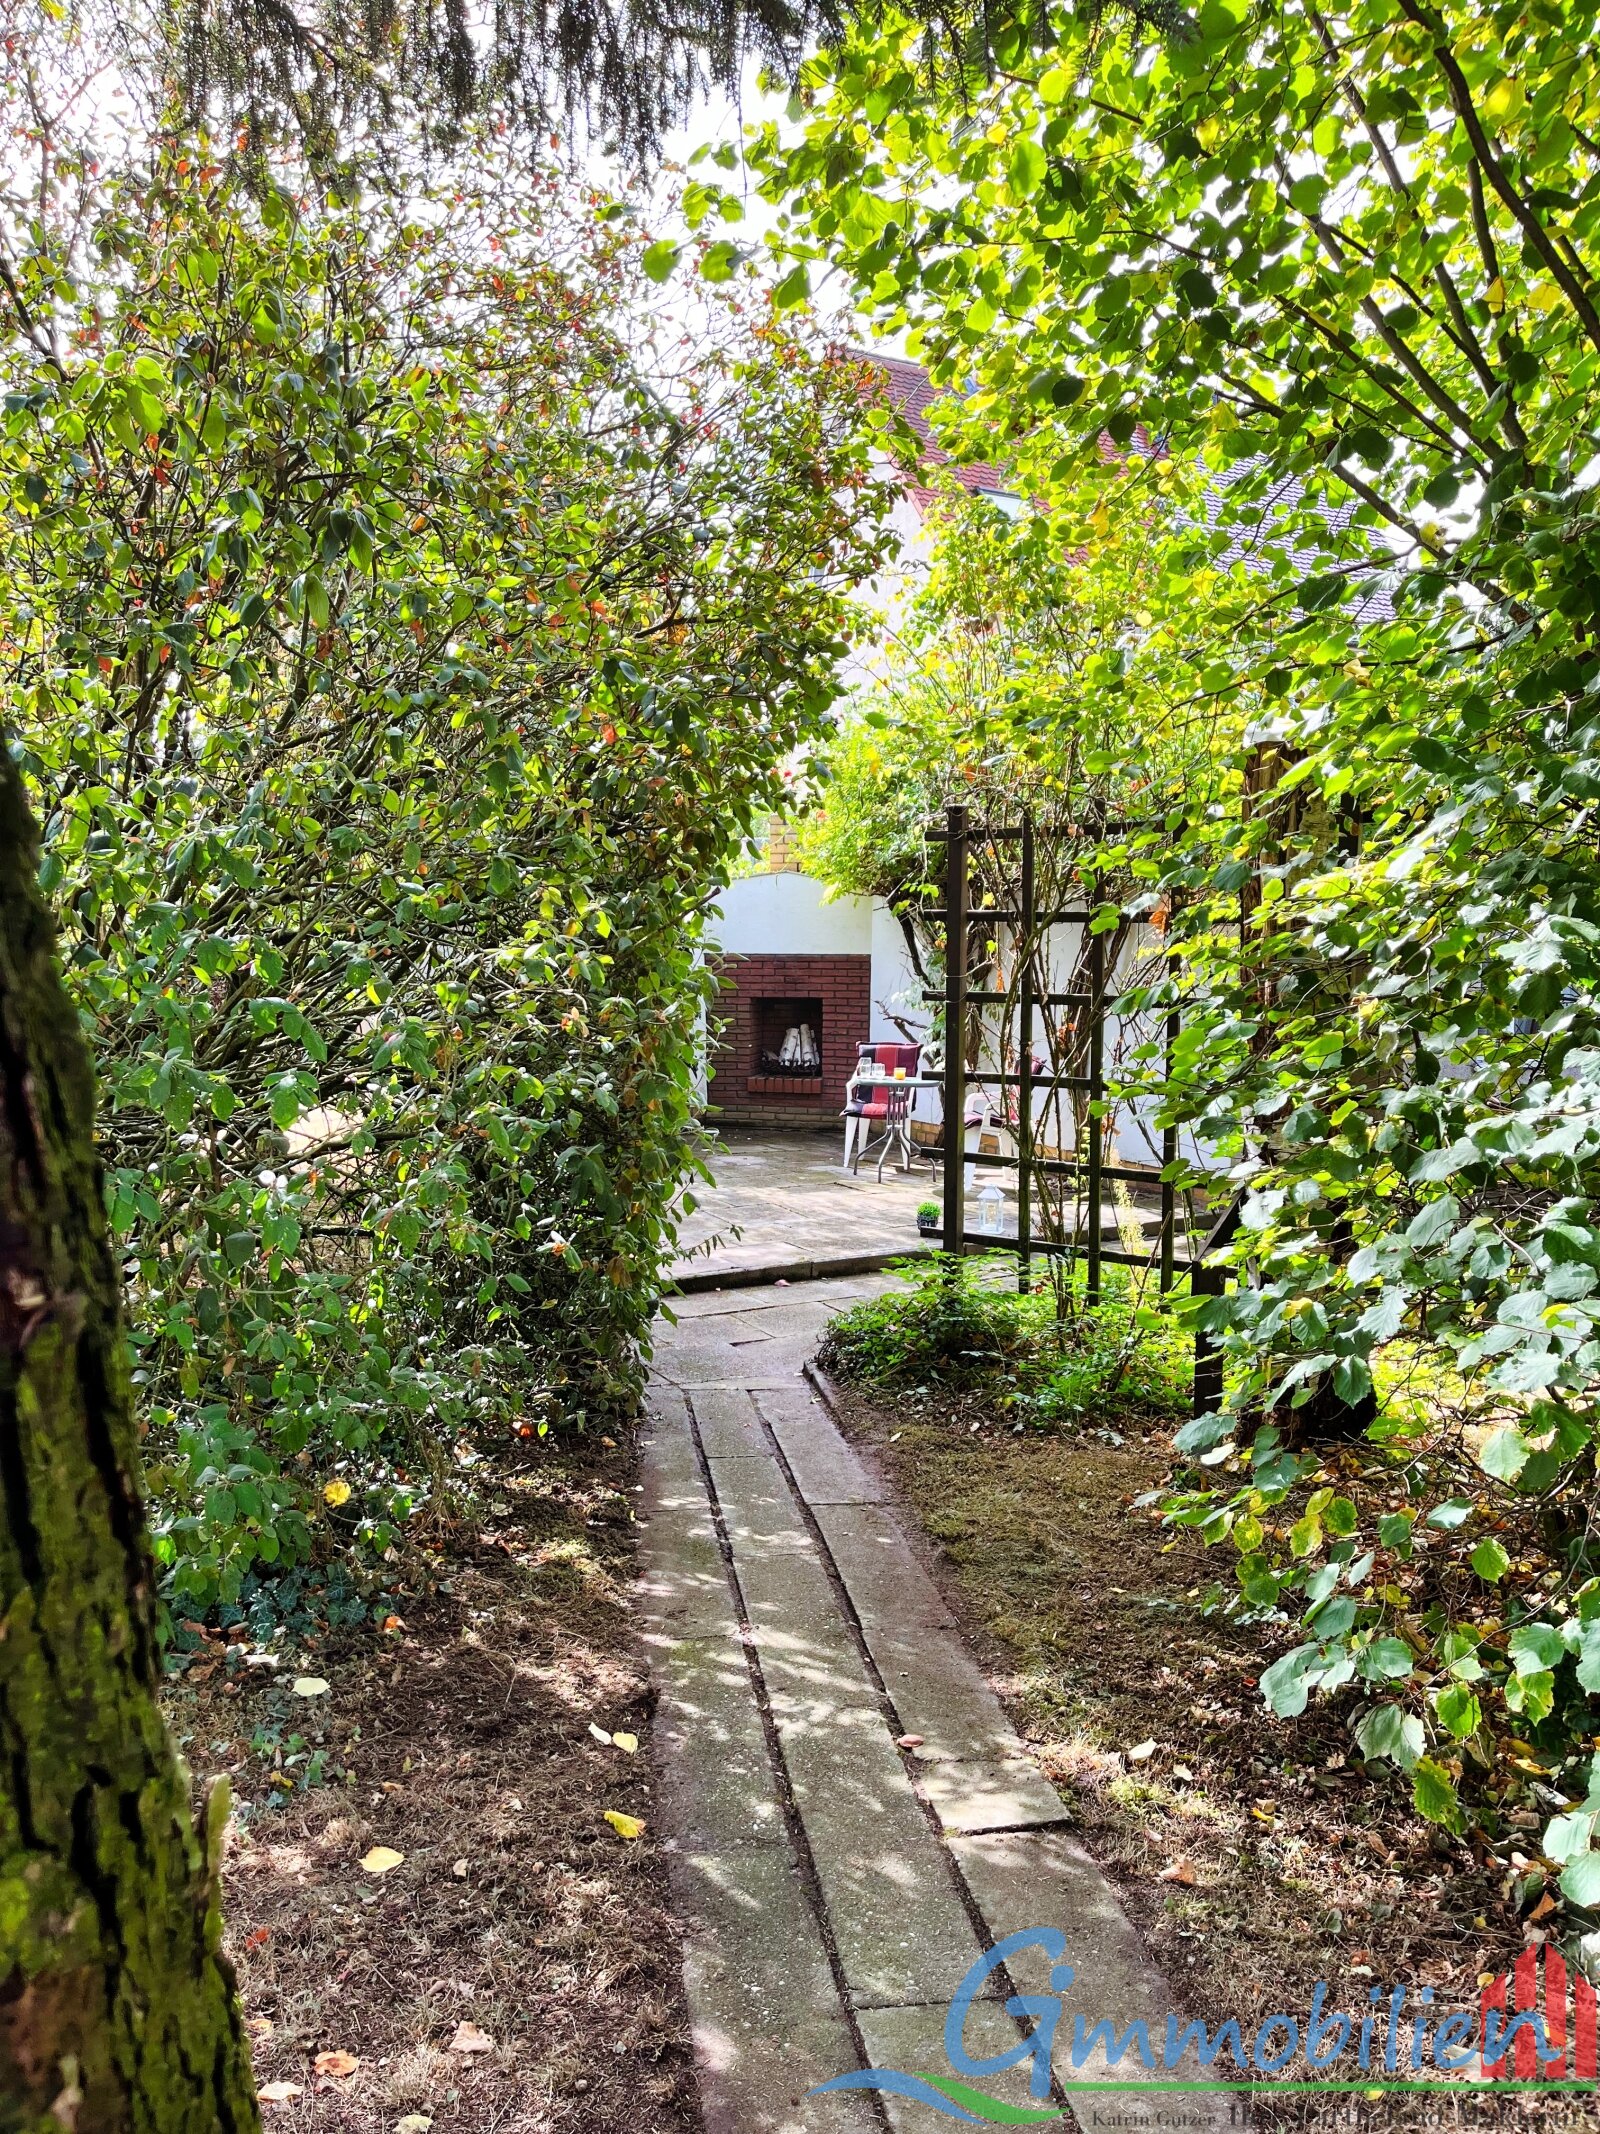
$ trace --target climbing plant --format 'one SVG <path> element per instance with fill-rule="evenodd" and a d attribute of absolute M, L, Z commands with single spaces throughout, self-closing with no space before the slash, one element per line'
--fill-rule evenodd
<path fill-rule="evenodd" d="M 1203 593 L 1171 537 L 1197 507 L 1191 484 L 1177 463 L 1144 449 L 1098 464 L 1069 489 L 1058 483 L 1048 512 L 1031 501 L 1037 439 L 1007 469 L 1020 495 L 971 495 L 953 476 L 942 479 L 924 528 L 925 567 L 837 728 L 813 753 L 809 770 L 816 804 L 800 830 L 807 866 L 840 891 L 883 897 L 915 928 L 915 900 L 929 895 L 944 861 L 926 834 L 952 802 L 971 806 L 978 820 L 1010 821 L 1024 808 L 1049 825 L 1053 844 L 1085 858 L 1097 847 L 1096 822 L 1136 818 L 1180 784 L 1195 801 L 1243 722 L 1238 702 L 1204 686 L 1203 675 L 1239 623 L 1241 596 L 1226 577 L 1209 579 Z M 925 961 L 935 954 L 939 928 L 916 934 Z"/>

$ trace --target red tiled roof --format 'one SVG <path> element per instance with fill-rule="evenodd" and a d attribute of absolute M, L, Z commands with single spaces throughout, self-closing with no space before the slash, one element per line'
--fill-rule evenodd
<path fill-rule="evenodd" d="M 903 416 L 922 442 L 923 464 L 931 469 L 950 464 L 950 454 L 937 443 L 927 413 L 943 396 L 920 363 L 851 347 L 846 353 L 881 376 L 885 398 Z M 1104 431 L 1098 439 L 1100 459 L 1109 464 L 1160 456 L 1146 424 L 1138 423 L 1127 447 L 1120 449 Z M 955 478 L 972 493 L 1009 494 L 1006 478 L 993 466 L 982 462 L 955 466 Z M 922 510 L 932 501 L 933 491 L 923 483 L 909 482 L 907 490 Z"/>
<path fill-rule="evenodd" d="M 951 454 L 937 443 L 927 412 L 944 396 L 921 365 L 905 359 L 885 356 L 873 351 L 850 349 L 847 353 L 882 376 L 885 399 L 902 415 L 921 441 L 923 465 L 931 469 L 951 464 Z M 975 493 L 1007 493 L 1007 482 L 997 469 L 981 462 L 956 465 L 953 473 L 962 486 Z M 922 510 L 933 500 L 933 491 L 923 483 L 908 482 L 908 492 Z"/>

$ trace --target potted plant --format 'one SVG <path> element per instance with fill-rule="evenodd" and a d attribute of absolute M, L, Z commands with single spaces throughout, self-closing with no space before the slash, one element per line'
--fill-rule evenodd
<path fill-rule="evenodd" d="M 923 1236 L 931 1236 L 939 1233 L 942 1222 L 942 1211 L 940 1203 L 932 1200 L 927 1200 L 918 1205 L 917 1212 L 917 1223 L 919 1234 Z"/>

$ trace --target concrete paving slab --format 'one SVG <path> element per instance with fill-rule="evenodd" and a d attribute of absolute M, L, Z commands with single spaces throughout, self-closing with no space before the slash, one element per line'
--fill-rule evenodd
<path fill-rule="evenodd" d="M 1083 2014 L 1088 2038 L 1101 2017 L 1111 2017 L 1120 2038 L 1132 2022 L 1143 2019 L 1157 2060 L 1175 2002 L 1169 1985 L 1151 1961 L 1107 1880 L 1081 1845 L 1063 1832 L 1027 1831 L 952 1837 L 951 1849 L 994 1942 L 1041 1925 L 1062 1930 L 1076 1977 L 1067 1995 L 1054 2058 L 1055 2072 L 1071 2099 L 1073 2082 L 1130 2076 L 1129 2088 L 1080 2095 L 1073 2105 L 1084 2134 L 1102 2134 L 1106 2128 L 1160 2131 L 1180 2126 L 1194 2134 L 1219 2134 L 1248 2125 L 1243 2098 L 1201 2093 L 1139 2097 L 1137 2082 L 1153 2078 L 1133 2051 L 1110 2067 L 1100 2046 L 1073 2066 L 1074 2016 Z M 1051 1958 L 1037 1947 L 1007 1961 L 1020 1993 L 1048 1993 Z M 1191 2055 L 1179 2073 L 1197 2074 Z"/>
<path fill-rule="evenodd" d="M 646 1625 L 717 1629 L 735 1622 L 734 1598 L 687 1423 L 674 1429 L 661 1417 L 644 1445 L 642 1468 L 641 1516 L 644 1528 L 643 1571 L 636 1589 L 636 1604 Z M 652 1389 L 652 1403 L 659 1399 L 659 1389 Z"/>
<path fill-rule="evenodd" d="M 921 1775 L 923 1790 L 943 1830 L 948 1834 L 986 1832 L 1065 1824 L 1071 1815 L 1059 1795 L 1028 1758 L 984 1762 L 951 1761 L 929 1763 Z"/>
<path fill-rule="evenodd" d="M 921 1735 L 923 1741 L 914 1753 L 917 1763 L 953 1761 L 978 1762 L 1024 1758 L 1026 1753 L 982 1671 L 973 1662 L 957 1634 L 933 1626 L 906 1630 L 888 1627 L 877 1617 L 863 1626 L 866 1643 L 899 1718 L 901 1733 Z"/>
<path fill-rule="evenodd" d="M 653 1368 L 669 1383 L 690 1391 L 712 1387 L 738 1387 L 780 1390 L 792 1384 L 817 1346 L 821 1329 L 792 1329 L 774 1332 L 772 1339 L 757 1345 L 735 1349 L 726 1343 L 690 1350 L 663 1344 L 657 1351 Z"/>
<path fill-rule="evenodd" d="M 757 1457 L 771 1460 L 771 1450 L 752 1395 L 739 1386 L 700 1391 L 692 1396 L 695 1420 L 698 1427 L 702 1449 L 709 1461 L 727 1457 Z"/>
<path fill-rule="evenodd" d="M 814 1505 L 816 1522 L 862 1623 L 876 1622 L 901 1628 L 929 1625 L 954 1628 L 954 1620 L 933 1582 L 916 1559 L 893 1511 L 885 1505 Z"/>
<path fill-rule="evenodd" d="M 793 1474 L 799 1493 L 810 1506 L 889 1503 L 892 1494 L 884 1477 L 844 1440 L 819 1398 L 806 1386 L 757 1395 L 755 1403 L 772 1431 Z"/>
<path fill-rule="evenodd" d="M 695 1190 L 696 1206 L 679 1227 L 682 1253 L 674 1272 L 689 1279 L 745 1262 L 793 1263 L 878 1252 L 886 1256 L 917 1251 L 916 1208 L 922 1200 L 937 1196 L 925 1165 L 907 1174 L 889 1168 L 879 1183 L 875 1163 L 852 1175 L 842 1168 L 842 1131 L 762 1132 L 729 1127 L 707 1150 L 714 1186 Z"/>
<path fill-rule="evenodd" d="M 741 1284 L 720 1293 L 715 1289 L 694 1292 L 668 1305 L 673 1319 L 685 1322 L 766 1311 L 795 1302 L 812 1302 L 819 1311 L 831 1315 L 857 1299 L 880 1294 L 901 1286 L 894 1276 L 881 1272 L 867 1272 L 858 1276 L 794 1283 L 770 1290 L 749 1288 Z M 672 1330 L 664 1316 L 656 1331 L 656 1339 L 670 1337 Z"/>
<path fill-rule="evenodd" d="M 753 1843 L 789 1846 L 789 1837 L 761 1716 L 753 1698 L 747 1650 L 735 1627 L 718 1635 L 686 1638 L 671 1643 L 661 1656 L 657 1675 L 660 1691 L 652 1732 L 657 1766 L 657 1790 L 661 1821 L 681 1849 L 707 1854 L 741 1849 Z"/>
<path fill-rule="evenodd" d="M 934 2000 L 952 1991 L 978 1953 L 978 1945 L 942 1848 L 932 1831 L 863 1678 L 852 1689 L 836 1660 L 823 1670 L 813 1652 L 780 1656 L 763 1652 L 762 1664 L 792 1794 L 812 1853 L 847 1986 L 855 2006 Z"/>
<path fill-rule="evenodd" d="M 669 1878 L 684 1937 L 684 1968 L 705 2134 L 877 2134 L 877 2116 L 864 2098 L 846 2092 L 812 2099 L 807 2090 L 858 2062 L 855 2043 L 837 1993 L 822 1939 L 798 1872 L 782 1851 L 756 1846 L 736 1854 L 669 1854 Z"/>
<path fill-rule="evenodd" d="M 712 1457 L 707 1462 L 724 1522 L 735 1543 L 740 1534 L 771 1539 L 788 1536 L 815 1554 L 815 1544 L 775 1457 L 765 1451 L 755 1456 Z"/>
<path fill-rule="evenodd" d="M 861 2009 L 857 2018 L 871 2066 L 946 2078 L 953 2073 L 945 2049 L 946 2005 Z M 975 2002 L 963 2027 L 962 2043 L 969 2058 L 978 2063 L 1013 2051 L 1022 2040 L 1018 2025 L 995 2000 Z M 1022 2109 L 1049 2111 L 1054 2108 L 1048 2094 L 1041 2102 L 1030 2089 L 1030 2059 L 1005 2070 L 981 2076 L 958 2076 L 1002 2103 Z M 886 2094 L 883 2101 L 893 2134 L 935 2134 L 936 2129 L 949 2129 L 952 2122 L 932 2105 Z"/>

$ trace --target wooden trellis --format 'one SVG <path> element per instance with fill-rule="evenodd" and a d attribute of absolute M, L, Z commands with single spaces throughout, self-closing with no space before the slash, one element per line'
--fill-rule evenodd
<path fill-rule="evenodd" d="M 1042 909 L 1037 894 L 1036 828 L 1030 816 L 1011 826 L 973 825 L 965 807 L 954 806 L 931 837 L 945 846 L 944 902 L 920 913 L 943 930 L 945 986 L 923 997 L 944 1009 L 945 1036 L 942 1091 L 944 1127 L 943 1248 L 955 1254 L 973 1247 L 1017 1252 L 1019 1287 L 1028 1286 L 1034 1255 L 1081 1255 L 1085 1264 L 1085 1303 L 1100 1302 L 1102 1269 L 1108 1263 L 1155 1270 L 1161 1294 L 1171 1290 L 1178 1272 L 1178 1193 L 1170 1177 L 1179 1153 L 1176 1128 L 1162 1130 L 1160 1176 L 1106 1158 L 1106 1024 L 1118 1005 L 1103 932 L 1087 932 L 1079 963 L 1086 983 L 1068 990 L 1051 990 L 1040 952 L 1040 939 L 1052 926 L 1093 926 L 1097 885 L 1086 878 L 1081 900 L 1071 908 Z M 1159 1231 L 1153 1252 L 1135 1252 L 1102 1237 L 1102 1196 L 1108 1182 L 1159 1186 Z M 964 1174 L 968 1163 L 981 1170 L 1015 1170 L 1018 1232 L 1015 1237 L 965 1227 Z M 1015 1093 L 1015 1104 L 1001 1103 L 1011 1119 L 1015 1151 L 964 1150 L 967 1091 L 974 1085 Z M 968 1068 L 966 1042 L 971 1010 L 1012 1009 L 1016 1018 L 1015 1067 Z M 1080 1073 L 1034 1072 L 1036 1017 L 1074 1010 L 1081 1030 Z M 971 987 L 973 932 L 977 926 L 1011 928 L 1017 946 L 1009 983 L 996 990 Z M 1015 847 L 1001 905 L 972 902 L 972 851 Z M 1064 1095 L 1082 1122 L 1071 1152 L 1041 1155 L 1035 1141 L 1041 1100 L 1058 1113 Z M 1042 1237 L 1035 1227 L 1036 1190 L 1043 1180 L 1052 1191 L 1074 1190 L 1074 1221 L 1070 1236 Z M 1220 1357 L 1208 1336 L 1196 1344 L 1195 1412 L 1208 1412 L 1220 1400 Z M 1222 1277 L 1200 1263 L 1222 1241 L 1226 1215 L 1199 1246 L 1186 1225 L 1183 1267 L 1195 1288 L 1216 1291 Z M 1176 1010 L 1168 1009 L 1162 1026 L 1168 1073 L 1180 1026 Z M 1118 1099 L 1152 1091 L 1118 1077 Z"/>

